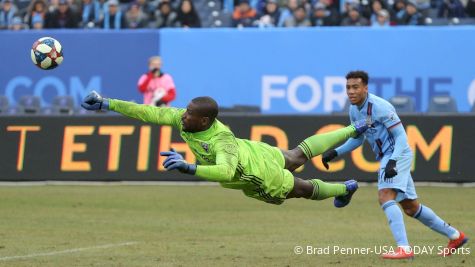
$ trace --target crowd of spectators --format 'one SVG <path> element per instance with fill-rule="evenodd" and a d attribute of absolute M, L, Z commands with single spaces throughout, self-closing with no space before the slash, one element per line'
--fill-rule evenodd
<path fill-rule="evenodd" d="M 432 19 L 442 18 L 456 20 L 464 18 L 475 18 L 475 0 L 154 0 L 150 1 L 144 0 L 39 0 L 28 1 L 24 0 L 1 0 L 0 13 L 0 29 L 22 30 L 26 29 L 61 28 L 100 28 L 105 29 L 185 27 L 196 28 L 206 26 L 202 22 L 207 14 L 202 12 L 194 6 L 219 6 L 221 14 L 229 14 L 230 24 L 221 26 L 244 27 L 300 27 L 323 26 L 361 26 L 384 27 L 399 25 L 420 25 L 429 24 Z"/>

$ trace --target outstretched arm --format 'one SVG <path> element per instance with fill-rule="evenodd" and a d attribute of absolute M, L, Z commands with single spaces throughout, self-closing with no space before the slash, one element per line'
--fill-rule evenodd
<path fill-rule="evenodd" d="M 325 152 L 322 156 L 322 163 L 328 171 L 329 167 L 328 163 L 338 156 L 340 156 L 353 150 L 362 145 L 364 141 L 364 137 L 365 136 L 361 135 L 359 137 L 355 138 L 350 138 L 342 145 L 336 148 Z"/>
<path fill-rule="evenodd" d="M 143 105 L 130 102 L 113 99 L 104 98 L 94 91 L 85 97 L 81 105 L 84 108 L 88 110 L 111 110 L 122 114 L 129 117 L 141 120 L 145 122 L 163 125 L 169 125 L 180 129 L 181 123 L 181 116 L 186 110 L 182 109 L 163 107 L 156 107 L 147 105 Z"/>
<path fill-rule="evenodd" d="M 335 149 L 335 152 L 336 150 L 338 156 L 340 156 L 351 151 L 352 151 L 363 144 L 364 140 L 364 136 L 362 135 L 361 135 L 357 138 L 350 138 L 343 144 Z"/>

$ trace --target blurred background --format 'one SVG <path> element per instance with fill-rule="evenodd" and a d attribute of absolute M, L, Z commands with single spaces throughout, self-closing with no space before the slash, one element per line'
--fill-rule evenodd
<path fill-rule="evenodd" d="M 192 179 L 162 172 L 157 152 L 182 143 L 179 136 L 165 127 L 152 127 L 108 113 L 89 113 L 79 107 L 80 101 L 93 89 L 105 96 L 145 104 L 185 107 L 193 97 L 210 95 L 220 103 L 221 119 L 231 127 L 238 137 L 264 141 L 283 148 L 292 148 L 308 135 L 346 125 L 349 105 L 345 91 L 346 73 L 352 70 L 366 70 L 370 76 L 369 91 L 391 102 L 402 117 L 408 132 L 410 145 L 416 153 L 414 165 L 415 180 L 465 182 L 472 181 L 467 160 L 475 156 L 475 147 L 471 139 L 474 135 L 475 91 L 475 0 L 432 0 L 428 1 L 382 0 L 344 0 L 232 1 L 206 0 L 154 1 L 38 0 L 32 1 L 2 0 L 0 12 L 0 52 L 3 63 L 0 67 L 0 115 L 3 150 L 1 180 L 41 180 L 45 179 L 88 180 L 161 180 Z M 344 176 L 355 175 L 372 182 L 377 165 L 370 151 L 366 148 L 346 157 L 343 165 L 328 172 L 321 167 L 318 158 L 301 170 L 303 176 L 313 176 L 317 170 L 326 179 L 341 180 Z M 35 40 L 49 35 L 62 43 L 64 62 L 57 68 L 46 71 L 35 66 L 30 60 L 30 50 Z M 38 176 L 37 167 L 50 164 L 42 177 Z M 195 159 L 185 145 L 181 150 L 191 160 Z M 100 128 L 128 124 L 131 128 Z M 77 125 L 89 125 L 91 128 L 73 128 Z"/>

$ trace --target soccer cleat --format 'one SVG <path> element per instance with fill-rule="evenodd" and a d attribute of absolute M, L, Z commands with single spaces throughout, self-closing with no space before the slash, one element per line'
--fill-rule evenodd
<path fill-rule="evenodd" d="M 414 253 L 412 249 L 408 252 L 403 248 L 405 247 L 398 247 L 396 251 L 395 252 L 387 253 L 382 254 L 382 258 L 385 259 L 413 259 L 414 257 Z"/>
<path fill-rule="evenodd" d="M 460 234 L 458 239 L 452 240 L 450 240 L 446 248 L 444 248 L 443 252 L 439 253 L 439 255 L 444 256 L 444 257 L 452 255 L 453 251 L 464 245 L 468 240 L 468 239 L 463 232 L 459 231 Z"/>
<path fill-rule="evenodd" d="M 338 208 L 340 208 L 344 207 L 350 203 L 352 196 L 356 191 L 358 188 L 358 184 L 356 180 L 349 180 L 344 183 L 346 187 L 347 192 L 349 192 L 346 195 L 342 196 L 335 197 L 334 202 L 334 206 Z"/>

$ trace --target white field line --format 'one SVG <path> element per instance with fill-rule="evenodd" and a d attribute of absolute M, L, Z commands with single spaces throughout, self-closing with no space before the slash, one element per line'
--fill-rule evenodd
<path fill-rule="evenodd" d="M 52 256 L 60 254 L 65 254 L 81 252 L 83 251 L 90 250 L 104 249 L 116 247 L 127 246 L 138 244 L 138 242 L 125 242 L 123 243 L 109 244 L 97 246 L 88 247 L 71 249 L 59 251 L 55 251 L 42 253 L 36 253 L 25 255 L 12 256 L 0 257 L 0 261 L 5 261 L 19 259 L 23 259 L 39 257 L 48 256 Z"/>

